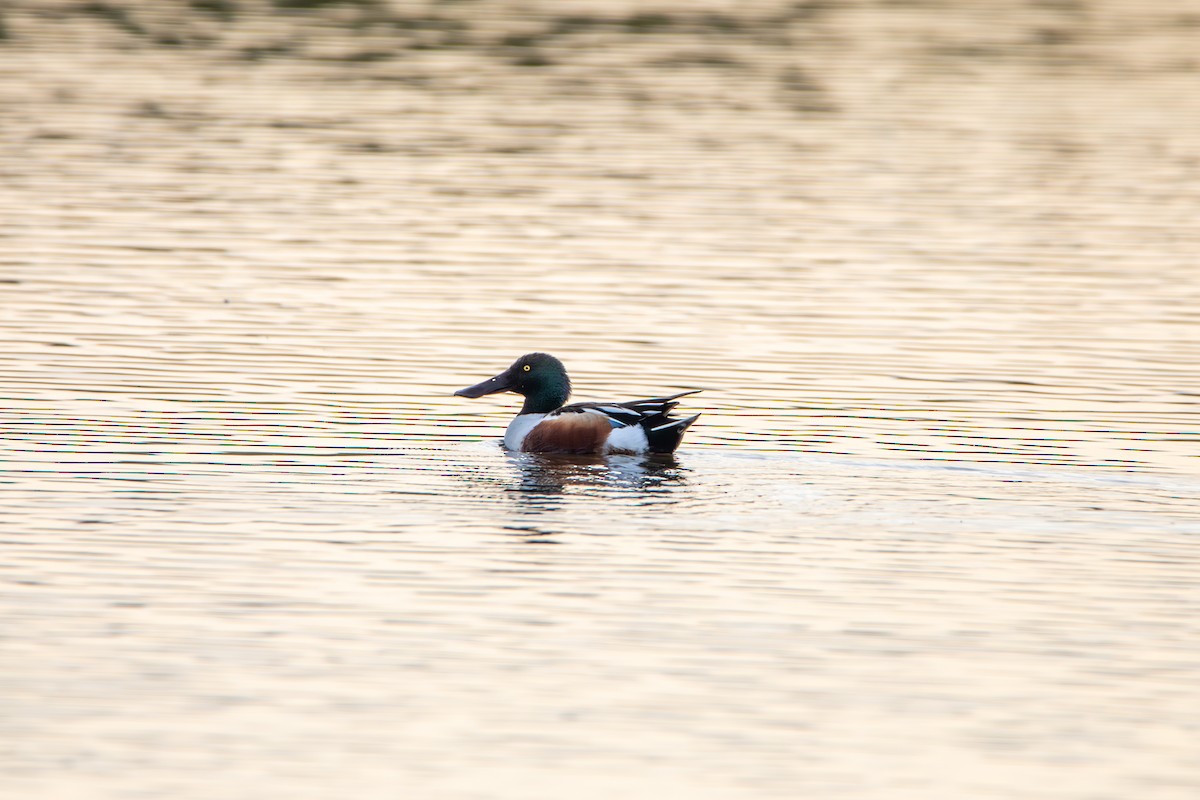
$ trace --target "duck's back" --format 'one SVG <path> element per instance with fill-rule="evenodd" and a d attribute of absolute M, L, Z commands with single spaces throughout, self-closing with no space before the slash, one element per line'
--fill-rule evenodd
<path fill-rule="evenodd" d="M 510 426 L 505 438 L 506 447 L 526 452 L 579 454 L 638 453 L 670 453 L 677 449 L 687 428 L 698 418 L 699 414 L 683 419 L 670 418 L 669 413 L 678 403 L 678 398 L 700 391 L 695 390 L 671 396 L 620 403 L 579 403 L 565 406 L 538 419 L 532 414 L 518 416 Z"/>

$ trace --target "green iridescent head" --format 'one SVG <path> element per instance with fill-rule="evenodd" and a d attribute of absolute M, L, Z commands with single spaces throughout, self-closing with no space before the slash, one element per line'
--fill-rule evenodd
<path fill-rule="evenodd" d="M 525 400 L 521 413 L 547 413 L 561 407 L 569 397 L 571 390 L 570 381 L 563 365 L 556 357 L 543 353 L 530 353 L 520 357 L 506 370 L 498 375 L 473 386 L 455 392 L 456 396 L 474 398 L 505 391 L 510 391 L 523 395 Z"/>

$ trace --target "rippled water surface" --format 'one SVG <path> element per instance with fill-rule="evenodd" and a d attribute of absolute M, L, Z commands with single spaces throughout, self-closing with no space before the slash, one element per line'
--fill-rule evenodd
<path fill-rule="evenodd" d="M 17 0 L 0 12 L 0 543 L 0 792 L 19 798 L 187 798 L 1195 798 L 1200 790 L 1200 376 L 1200 93 L 1195 92 L 1200 16 L 1172 3 L 554 3 L 77 3 Z M 550 458 L 504 453 L 497 441 L 517 405 L 511 395 L 468 401 L 450 395 L 535 349 L 565 360 L 581 400 L 619 400 L 702 387 L 685 405 L 704 414 L 673 458 Z"/>

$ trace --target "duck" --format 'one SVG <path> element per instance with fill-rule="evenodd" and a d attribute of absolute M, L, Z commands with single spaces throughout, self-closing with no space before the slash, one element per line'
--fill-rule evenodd
<path fill-rule="evenodd" d="M 701 415 L 673 419 L 670 414 L 681 397 L 699 393 L 699 389 L 668 396 L 624 402 L 565 404 L 571 393 L 571 383 L 563 363 L 548 353 L 535 352 L 521 356 L 499 375 L 457 391 L 453 395 L 472 399 L 507 391 L 524 396 L 524 405 L 507 427 L 502 444 L 507 450 L 531 453 L 588 455 L 672 453 L 679 447 L 684 433 Z"/>

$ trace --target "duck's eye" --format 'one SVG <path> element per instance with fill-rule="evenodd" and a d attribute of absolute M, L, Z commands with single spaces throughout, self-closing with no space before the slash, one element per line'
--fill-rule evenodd
<path fill-rule="evenodd" d="M 531 366 L 527 364 L 523 366 L 523 371 L 528 372 L 531 370 Z"/>

